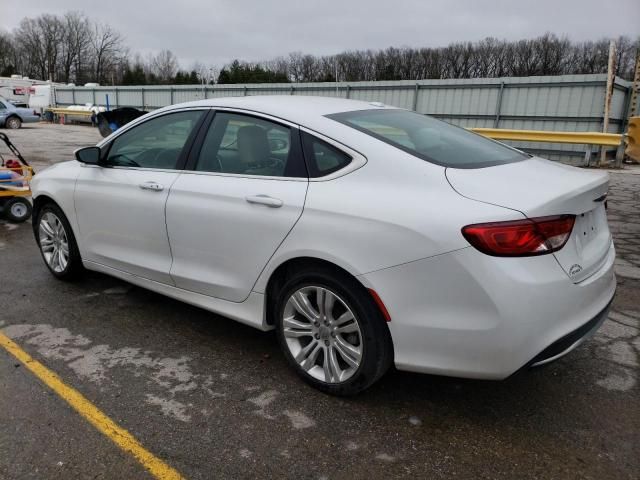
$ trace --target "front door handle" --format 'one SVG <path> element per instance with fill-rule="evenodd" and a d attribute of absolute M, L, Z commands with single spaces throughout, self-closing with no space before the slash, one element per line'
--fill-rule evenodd
<path fill-rule="evenodd" d="M 138 185 L 141 189 L 157 191 L 162 191 L 164 188 L 164 186 L 156 182 L 152 181 L 148 181 L 140 184 Z"/>
<path fill-rule="evenodd" d="M 282 206 L 283 202 L 282 200 L 265 195 L 256 195 L 254 196 L 248 196 L 245 198 L 248 203 L 255 204 L 259 204 L 271 207 L 272 208 L 278 208 Z"/>

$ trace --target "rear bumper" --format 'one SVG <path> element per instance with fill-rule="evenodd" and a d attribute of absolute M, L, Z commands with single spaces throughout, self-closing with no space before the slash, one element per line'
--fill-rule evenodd
<path fill-rule="evenodd" d="M 598 271 L 582 282 L 574 284 L 552 255 L 522 258 L 498 258 L 485 255 L 470 247 L 446 254 L 366 274 L 360 277 L 364 285 L 377 291 L 390 313 L 389 327 L 394 346 L 395 362 L 397 369 L 469 378 L 504 379 L 525 366 L 551 360 L 577 346 L 582 338 L 593 332 L 606 317 L 606 312 L 615 292 L 616 282 L 613 270 L 615 252 L 612 243 L 605 262 Z M 586 324 L 588 332 L 581 330 Z"/>
<path fill-rule="evenodd" d="M 601 326 L 607 317 L 612 301 L 600 312 L 596 316 L 580 327 L 551 344 L 530 361 L 529 367 L 536 367 L 548 364 L 564 356 L 572 351 L 594 334 Z"/>

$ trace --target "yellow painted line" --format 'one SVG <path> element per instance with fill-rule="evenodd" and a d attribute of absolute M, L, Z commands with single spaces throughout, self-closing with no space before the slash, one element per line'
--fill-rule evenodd
<path fill-rule="evenodd" d="M 147 450 L 127 431 L 118 425 L 75 389 L 65 384 L 58 375 L 34 359 L 7 336 L 0 332 L 0 345 L 18 360 L 24 364 L 31 372 L 50 388 L 96 428 L 124 451 L 133 455 L 157 480 L 178 480 L 183 478 L 178 472 Z"/>

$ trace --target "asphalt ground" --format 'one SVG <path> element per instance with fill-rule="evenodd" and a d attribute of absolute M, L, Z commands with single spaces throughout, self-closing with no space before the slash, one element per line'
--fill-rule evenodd
<path fill-rule="evenodd" d="M 66 283 L 55 280 L 42 263 L 29 223 L 14 225 L 0 221 L 0 331 L 131 435 L 150 452 L 189 479 L 228 478 L 372 479 L 393 478 L 539 478 L 636 479 L 640 477 L 640 196 L 640 174 L 613 173 L 608 213 L 618 252 L 618 291 L 608 320 L 594 337 L 559 361 L 500 382 L 462 380 L 392 371 L 366 392 L 352 399 L 334 398 L 318 392 L 302 383 L 283 361 L 274 336 L 103 275 L 88 272 L 80 282 Z M 0 479 L 133 479 L 154 478 L 133 456 L 120 448 L 7 351 L 0 347 Z M 67 157 L 73 148 L 98 141 L 97 132 L 89 127 L 36 125 L 10 135 L 28 159 L 36 156 L 36 168 Z"/>

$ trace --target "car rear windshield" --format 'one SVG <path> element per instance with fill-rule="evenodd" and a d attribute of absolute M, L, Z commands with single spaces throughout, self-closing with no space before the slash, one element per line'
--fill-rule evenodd
<path fill-rule="evenodd" d="M 370 110 L 345 112 L 327 115 L 327 117 L 347 125 L 420 158 L 438 165 L 454 168 L 480 168 L 510 163 L 526 159 L 528 155 L 482 136 L 431 117 L 404 110 L 387 109 L 381 110 Z"/>

